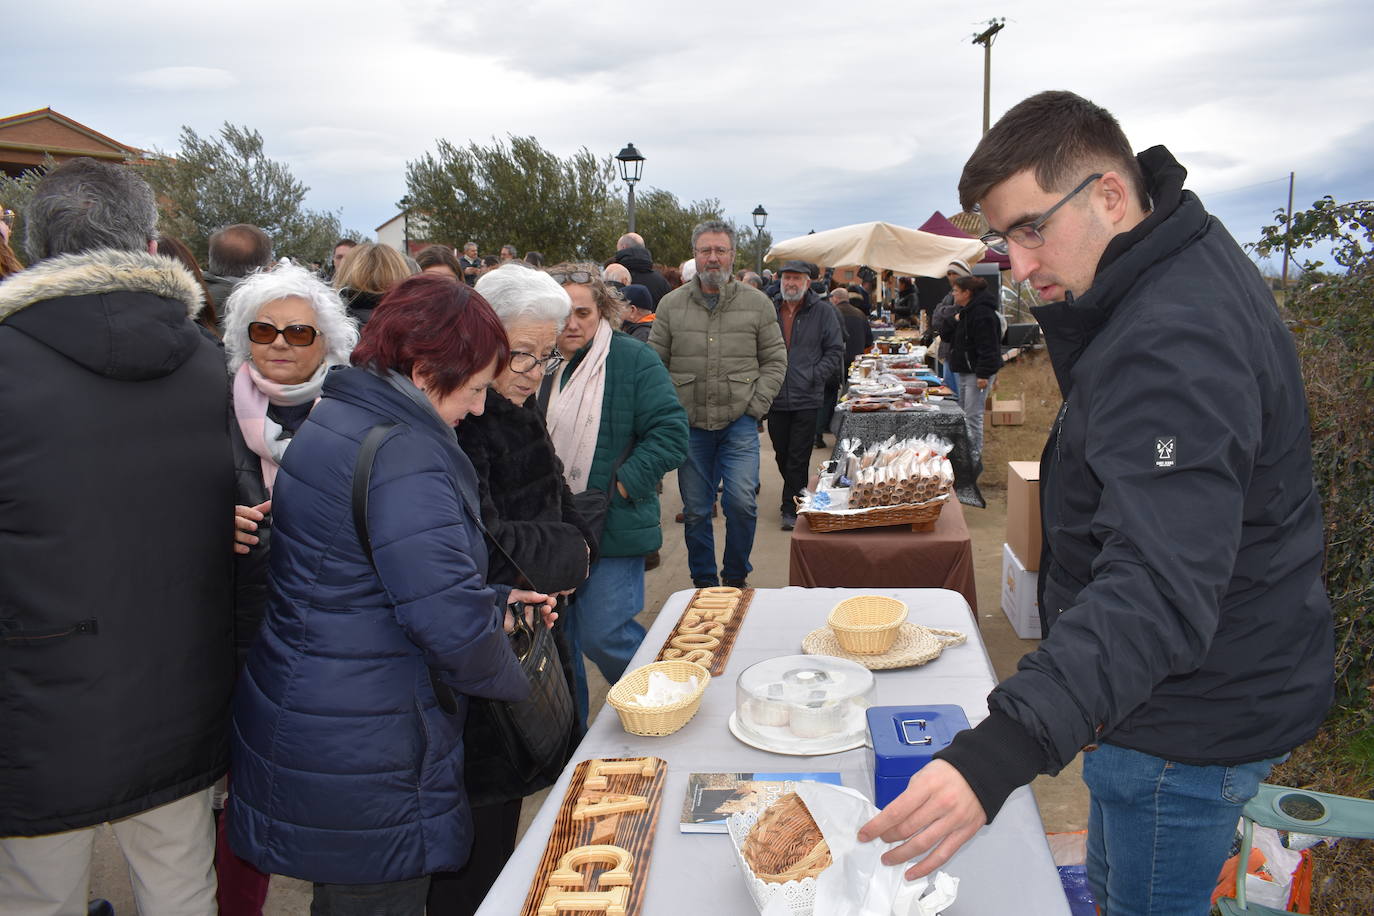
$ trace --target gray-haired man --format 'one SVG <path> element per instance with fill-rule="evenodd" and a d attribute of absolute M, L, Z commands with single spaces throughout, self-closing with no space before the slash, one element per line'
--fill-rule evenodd
<path fill-rule="evenodd" d="M 0 510 L 0 664 L 5 680 L 0 702 L 0 911 L 9 916 L 86 913 L 94 826 L 109 821 L 129 862 L 139 909 L 146 913 L 209 914 L 216 908 L 210 787 L 226 771 L 229 696 L 233 674 L 230 601 L 234 483 L 227 423 L 228 390 L 222 355 L 190 319 L 202 307 L 198 283 L 181 265 L 150 253 L 157 215 L 149 185 L 121 166 L 78 157 L 41 179 L 27 211 L 27 248 L 34 265 L 0 285 Z"/>
<path fill-rule="evenodd" d="M 718 486 L 724 485 L 722 504 L 726 519 L 726 540 L 721 571 L 725 584 L 742 588 L 752 567 L 750 561 L 757 520 L 756 489 L 759 479 L 758 420 L 766 415 L 787 371 L 787 353 L 775 310 L 767 295 L 732 278 L 735 233 L 728 223 L 713 219 L 698 225 L 692 234 L 696 272 L 694 279 L 666 295 L 659 304 L 649 342 L 665 363 L 690 422 L 688 460 L 678 471 L 691 576 L 698 588 L 718 583 L 711 509 Z"/>

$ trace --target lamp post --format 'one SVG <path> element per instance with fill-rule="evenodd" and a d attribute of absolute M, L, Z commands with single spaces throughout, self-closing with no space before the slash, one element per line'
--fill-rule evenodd
<path fill-rule="evenodd" d="M 763 255 L 761 234 L 766 222 L 768 213 L 760 203 L 752 212 L 753 223 L 756 230 L 755 243 L 757 257 L 756 266 L 756 272 L 762 278 L 762 263 Z"/>
<path fill-rule="evenodd" d="M 408 257 L 410 254 L 410 214 L 412 203 L 410 196 L 406 195 L 400 201 L 404 213 L 403 222 L 403 242 L 402 253 Z"/>
<path fill-rule="evenodd" d="M 642 177 L 644 158 L 631 142 L 614 157 L 618 161 L 621 178 L 628 185 L 628 232 L 635 232 L 635 212 L 634 193 L 635 185 Z"/>

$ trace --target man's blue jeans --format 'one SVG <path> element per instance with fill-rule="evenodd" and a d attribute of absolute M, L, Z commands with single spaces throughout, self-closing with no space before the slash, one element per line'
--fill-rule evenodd
<path fill-rule="evenodd" d="M 724 555 L 720 573 L 725 579 L 744 580 L 752 569 L 750 561 L 757 520 L 756 488 L 759 484 L 760 445 L 757 419 L 745 414 L 724 428 L 712 431 L 694 427 L 690 428 L 687 459 L 677 473 L 683 505 L 685 542 L 688 552 L 689 571 L 692 579 L 716 579 L 717 573 L 712 512 L 717 490 L 723 481 L 724 487 L 722 506 L 726 518 Z"/>
<path fill-rule="evenodd" d="M 586 723 L 589 703 L 584 654 L 596 664 L 609 684 L 613 684 L 620 679 L 647 632 L 634 618 L 644 607 L 644 556 L 629 557 L 601 557 L 591 567 L 588 578 L 576 591 L 566 622 L 575 678 L 575 702 L 581 722 Z"/>
<path fill-rule="evenodd" d="M 1283 757 L 1234 766 L 1194 766 L 1172 762 L 1137 751 L 1106 744 L 1083 756 L 1083 778 L 1091 792 L 1088 833 L 1087 875 L 1102 916 L 1206 916 L 1210 910 L 1210 897 L 1230 849 L 1242 806 L 1256 794 L 1260 783 Z"/>

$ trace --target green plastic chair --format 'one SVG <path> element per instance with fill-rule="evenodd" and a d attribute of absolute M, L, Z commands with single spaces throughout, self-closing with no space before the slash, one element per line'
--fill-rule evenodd
<path fill-rule="evenodd" d="M 1243 832 L 1239 861 L 1242 865 L 1248 861 L 1252 845 L 1254 824 L 1311 835 L 1374 839 L 1374 801 L 1261 783 L 1258 794 L 1244 807 L 1242 814 Z M 1235 898 L 1219 898 L 1218 907 L 1223 916 L 1256 916 L 1260 914 L 1287 916 L 1287 911 L 1253 904 L 1247 906 L 1245 896 L 1245 869 L 1237 868 L 1237 882 Z"/>

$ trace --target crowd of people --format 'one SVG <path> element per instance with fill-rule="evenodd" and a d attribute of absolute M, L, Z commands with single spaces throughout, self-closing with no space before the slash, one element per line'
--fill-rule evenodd
<path fill-rule="evenodd" d="M 112 824 L 145 914 L 260 914 L 272 873 L 313 881 L 314 915 L 474 913 L 514 848 L 521 798 L 555 781 L 587 726 L 587 658 L 615 682 L 641 642 L 645 568 L 662 544 L 660 482 L 676 469 L 691 583 L 747 587 L 758 514 L 760 432 L 766 424 L 783 484 L 779 522 L 787 529 L 846 365 L 873 341 L 868 315 L 880 308 L 875 274 L 843 287 L 808 262 L 787 261 L 774 276 L 736 270 L 733 226 L 709 219 L 692 230 L 693 258 L 675 270 L 656 267 L 643 238 L 629 232 L 605 262 L 543 264 L 542 254 L 429 247 L 412 258 L 381 244 L 340 240 L 324 274 L 274 259 L 269 234 L 246 223 L 214 232 L 203 272 L 184 243 L 158 235 L 155 197 L 145 181 L 120 166 L 78 157 L 43 176 L 25 213 L 27 269 L 0 243 L 0 630 L 0 909 L 9 916 L 86 914 L 94 828 Z M 955 738 L 859 836 L 893 843 L 889 863 L 926 855 L 908 877 L 938 868 L 997 812 L 1011 790 L 1089 750 L 1089 877 L 1103 911 L 1193 912 L 1207 895 L 1241 806 L 1276 760 L 1313 733 L 1331 697 L 1331 614 L 1320 582 L 1322 531 L 1293 346 L 1251 264 L 1182 184 L 1183 170 L 1161 146 L 1135 157 L 1111 115 L 1070 93 L 1043 93 L 1016 106 L 987 134 L 966 167 L 959 193 L 996 227 L 985 236 L 1050 303 L 1039 310 L 1065 397 L 1042 468 L 1046 532 L 1040 607 L 1047 638 L 990 697 L 990 716 Z M 912 284 L 899 282 L 892 310 L 933 329 L 981 453 L 982 400 L 1002 364 L 996 295 L 963 261 L 954 261 L 948 300 L 922 307 Z M 543 767 L 517 766 L 498 711 L 532 690 L 508 633 L 551 635 L 573 710 Z M 1232 282 L 1201 306 L 1196 291 L 1220 264 Z M 711 524 L 718 501 L 725 514 L 723 554 Z M 1214 383 L 1205 393 L 1180 382 L 1199 371 Z"/>

